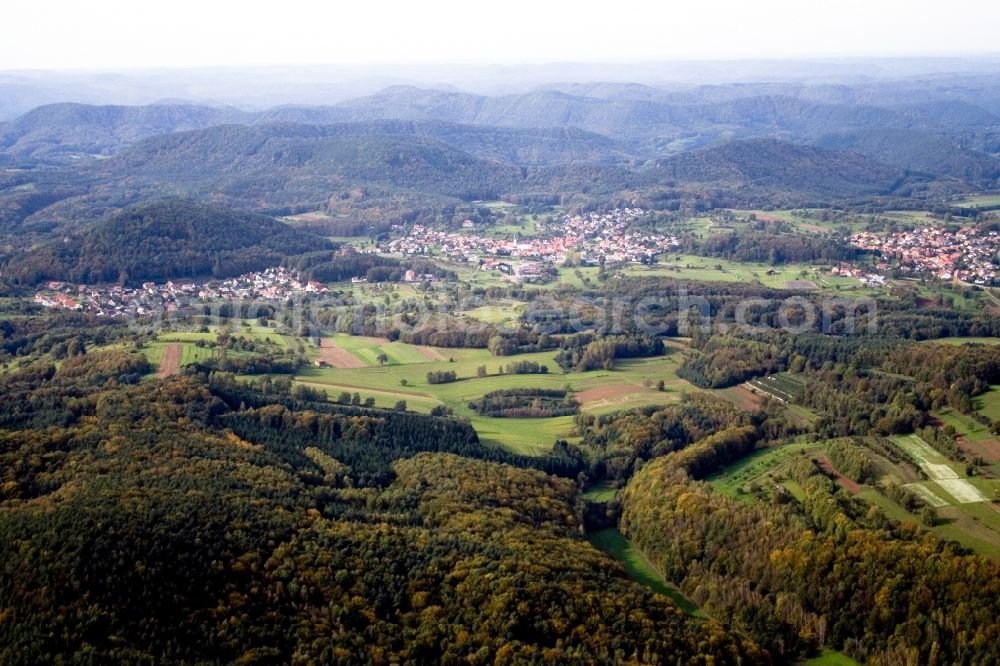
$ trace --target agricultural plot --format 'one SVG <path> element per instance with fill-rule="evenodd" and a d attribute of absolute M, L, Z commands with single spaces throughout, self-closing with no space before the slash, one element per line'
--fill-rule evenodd
<path fill-rule="evenodd" d="M 178 373 L 180 366 L 182 354 L 182 348 L 180 344 L 174 343 L 167 345 L 163 350 L 159 362 L 159 371 L 156 376 L 161 379 L 171 376 Z"/>
<path fill-rule="evenodd" d="M 334 367 L 353 368 L 406 365 L 463 359 L 469 357 L 472 350 L 460 349 L 446 349 L 392 342 L 384 338 L 336 334 L 321 340 L 321 348 L 338 350 L 339 364 L 331 363 Z M 379 358 L 384 355 L 384 362 L 380 363 Z M 476 357 L 482 354 L 471 354 Z"/>
<path fill-rule="evenodd" d="M 988 501 L 988 497 L 956 470 L 953 464 L 918 437 L 912 434 L 905 436 L 897 436 L 892 439 L 912 457 L 916 460 L 928 477 L 928 482 L 908 484 L 904 487 L 910 488 L 919 495 L 926 498 L 932 506 L 941 506 L 955 504 L 965 504 Z"/>
<path fill-rule="evenodd" d="M 596 414 L 650 404 L 663 404 L 678 400 L 682 392 L 698 390 L 675 374 L 679 360 L 672 356 L 622 361 L 614 369 L 564 374 L 554 361 L 554 351 L 495 358 L 485 349 L 456 349 L 420 348 L 433 350 L 438 360 L 430 360 L 421 350 L 419 362 L 400 363 L 396 365 L 363 365 L 351 368 L 305 368 L 294 378 L 294 382 L 325 390 L 333 397 L 344 391 L 374 397 L 377 405 L 391 407 L 399 400 L 405 400 L 409 409 L 426 412 L 439 405 L 450 407 L 456 416 L 468 418 L 484 442 L 501 445 L 520 453 L 537 456 L 548 451 L 556 439 L 574 437 L 573 416 L 546 418 L 494 418 L 475 414 L 467 405 L 491 391 L 514 388 L 566 389 L 577 394 L 583 411 Z M 349 353 L 363 357 L 362 351 L 373 346 L 386 348 L 413 361 L 418 360 L 411 354 L 418 347 L 401 343 L 381 344 L 377 339 L 333 337 Z M 546 374 L 522 375 L 500 374 L 500 368 L 511 362 L 524 360 L 546 365 L 550 371 Z M 427 380 L 427 372 L 454 371 L 458 381 L 431 385 Z M 486 375 L 479 378 L 477 369 L 485 365 Z M 657 390 L 656 383 L 664 380 L 664 391 Z"/>
<path fill-rule="evenodd" d="M 142 351 L 151 364 L 158 366 L 159 370 L 163 371 L 165 362 L 168 366 L 169 374 L 173 374 L 177 371 L 172 366 L 183 367 L 212 357 L 213 350 L 197 346 L 192 342 L 180 342 L 167 338 L 145 344 Z"/>
<path fill-rule="evenodd" d="M 162 331 L 154 341 L 145 344 L 142 351 L 151 363 L 158 366 L 161 372 L 164 371 L 163 362 L 169 362 L 169 374 L 174 374 L 174 355 L 177 354 L 177 367 L 180 368 L 212 358 L 216 352 L 210 347 L 197 344 L 215 342 L 223 326 L 210 326 L 207 331 Z M 231 335 L 273 344 L 276 350 L 281 351 L 303 344 L 301 340 L 284 335 L 269 327 L 261 326 L 255 322 L 237 322 L 225 328 Z M 230 355 L 237 356 L 243 352 L 229 351 Z"/>
<path fill-rule="evenodd" d="M 896 436 L 890 438 L 907 453 L 922 467 L 929 463 L 937 464 L 947 466 L 947 459 L 927 444 L 915 434 Z"/>
<path fill-rule="evenodd" d="M 758 412 L 763 405 L 764 401 L 760 394 L 754 392 L 744 386 L 737 386 L 723 389 L 710 390 L 710 392 L 729 401 L 748 412 Z"/>
<path fill-rule="evenodd" d="M 794 402 L 801 397 L 804 387 L 802 383 L 787 373 L 780 373 L 760 378 L 756 378 L 746 383 L 748 389 L 765 395 L 782 403 Z"/>
<path fill-rule="evenodd" d="M 977 488 L 968 481 L 964 479 L 952 478 L 946 478 L 936 480 L 937 485 L 941 487 L 950 495 L 956 499 L 958 503 L 965 504 L 988 501 L 988 498 Z"/>
<path fill-rule="evenodd" d="M 912 483 L 905 486 L 916 494 L 929 505 L 936 508 L 950 505 L 949 502 L 939 496 L 924 483 Z"/>

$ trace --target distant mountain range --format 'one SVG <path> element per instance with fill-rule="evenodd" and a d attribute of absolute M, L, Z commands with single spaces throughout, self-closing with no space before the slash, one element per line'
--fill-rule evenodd
<path fill-rule="evenodd" d="M 895 167 L 964 180 L 975 186 L 995 186 L 1000 163 L 1000 93 L 987 86 L 982 95 L 983 107 L 961 98 L 949 88 L 938 98 L 908 94 L 875 105 L 864 86 L 831 89 L 788 84 L 707 87 L 678 93 L 634 84 L 605 83 L 557 86 L 519 94 L 493 96 L 396 86 L 376 94 L 330 106 L 284 106 L 259 112 L 183 104 L 162 104 L 139 107 L 60 104 L 42 106 L 0 127 L 0 155 L 9 162 L 38 161 L 66 164 L 95 156 L 107 157 L 146 137 L 229 124 L 252 126 L 280 123 L 323 125 L 354 123 L 351 132 L 432 138 L 480 158 L 517 166 L 536 166 L 585 162 L 600 164 L 631 162 L 663 157 L 736 139 L 769 138 L 857 152 Z"/>
<path fill-rule="evenodd" d="M 981 75 L 947 75 L 932 80 L 868 81 L 834 84 L 779 81 L 690 87 L 662 87 L 616 82 L 548 84 L 526 92 L 492 95 L 395 85 L 375 94 L 324 106 L 281 106 L 259 111 L 171 102 L 140 106 L 96 106 L 74 103 L 45 104 L 0 126 L 0 231 L 18 231 L 14 245 L 27 245 L 52 233 L 70 233 L 130 206 L 176 197 L 277 216 L 319 210 L 355 229 L 378 230 L 395 223 L 425 219 L 482 201 L 502 199 L 527 205 L 652 201 L 680 205 L 811 205 L 872 199 L 934 198 L 944 194 L 996 189 L 1000 183 L 1000 82 Z"/>

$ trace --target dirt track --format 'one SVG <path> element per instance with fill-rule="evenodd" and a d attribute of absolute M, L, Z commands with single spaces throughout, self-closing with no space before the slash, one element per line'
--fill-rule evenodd
<path fill-rule="evenodd" d="M 180 368 L 180 363 L 182 352 L 182 345 L 178 344 L 169 344 L 164 349 L 161 356 L 159 367 L 159 371 L 156 376 L 162 379 L 177 374 Z"/>

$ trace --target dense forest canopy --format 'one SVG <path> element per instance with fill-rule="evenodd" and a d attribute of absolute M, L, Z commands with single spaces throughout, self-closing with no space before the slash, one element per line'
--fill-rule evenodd
<path fill-rule="evenodd" d="M 12 262 L 6 269 L 16 279 L 31 285 L 43 280 L 62 280 L 78 283 L 106 283 L 134 284 L 146 281 L 163 281 L 173 278 L 230 277 L 275 266 L 287 256 L 333 248 L 329 241 L 293 228 L 269 217 L 179 201 L 164 201 L 130 208 L 78 235 L 63 238 Z"/>
<path fill-rule="evenodd" d="M 609 663 L 639 657 L 649 663 L 764 663 L 762 651 L 713 622 L 691 619 L 666 600 L 636 586 L 580 537 L 582 517 L 576 484 L 537 472 L 445 454 L 408 451 L 399 435 L 449 450 L 447 435 L 420 432 L 420 427 L 456 432 L 457 451 L 468 451 L 476 435 L 445 419 L 364 412 L 290 411 L 280 400 L 239 389 L 243 398 L 271 406 L 230 409 L 237 389 L 203 384 L 191 378 L 135 384 L 144 368 L 134 354 L 110 353 L 74 357 L 58 370 L 33 368 L 4 377 L 3 490 L 0 549 L 9 572 L 0 585 L 0 605 L 4 610 L 2 661 L 13 664 L 55 660 L 60 655 L 109 663 L 267 662 L 286 663 L 411 660 L 420 663 L 460 663 L 478 654 L 492 654 L 501 662 Z M 370 489 L 355 486 L 369 477 L 369 459 L 380 457 L 392 475 Z M 44 395 L 49 399 L 31 415 L 15 416 L 16 396 Z M 31 431 L 29 424 L 45 422 L 52 427 Z M 388 427 L 387 438 L 368 435 Z"/>

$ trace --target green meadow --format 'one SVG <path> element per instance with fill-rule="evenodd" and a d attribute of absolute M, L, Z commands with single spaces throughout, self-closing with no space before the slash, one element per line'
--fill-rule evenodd
<path fill-rule="evenodd" d="M 295 376 L 294 382 L 325 390 L 332 398 L 344 391 L 374 398 L 377 406 L 392 407 L 398 400 L 405 400 L 408 409 L 426 413 L 439 404 L 451 407 L 456 416 L 468 418 L 484 441 L 502 445 L 521 454 L 540 455 L 548 451 L 556 439 L 574 437 L 573 416 L 531 419 L 497 418 L 476 415 L 467 405 L 490 391 L 511 388 L 543 388 L 572 390 L 582 399 L 584 411 L 598 414 L 650 404 L 663 404 L 678 400 L 683 391 L 698 390 L 675 375 L 680 355 L 620 361 L 615 369 L 566 374 L 555 364 L 553 351 L 497 358 L 484 349 L 449 349 L 421 347 L 422 353 L 413 345 L 381 342 L 375 338 L 333 336 L 336 344 L 364 362 L 363 368 L 332 368 L 306 367 Z M 522 375 L 500 374 L 501 366 L 516 360 L 532 361 L 548 366 L 548 374 Z M 441 384 L 428 384 L 427 374 L 432 371 L 455 371 L 459 381 Z M 381 349 L 394 362 L 381 366 L 373 361 Z M 486 375 L 478 378 L 477 369 L 485 365 Z M 664 391 L 657 390 L 656 383 L 664 380 Z M 437 360 L 428 359 L 428 355 L 438 356 Z"/>
<path fill-rule="evenodd" d="M 614 527 L 588 533 L 588 538 L 592 545 L 621 563 L 627 575 L 633 580 L 660 594 L 669 598 L 688 614 L 697 617 L 706 617 L 697 607 L 659 574 L 640 551 Z"/>
<path fill-rule="evenodd" d="M 604 481 L 588 487 L 580 494 L 584 499 L 593 502 L 601 503 L 613 500 L 617 494 L 618 490 L 607 481 Z"/>
<path fill-rule="evenodd" d="M 968 415 L 950 409 L 946 409 L 935 413 L 943 422 L 954 427 L 957 432 L 971 442 L 977 443 L 992 437 L 989 427 L 980 423 Z M 995 407 L 998 399 L 992 390 L 987 394 L 988 398 L 983 402 L 991 408 Z"/>
<path fill-rule="evenodd" d="M 956 202 L 955 205 L 961 208 L 972 208 L 983 209 L 1000 207 L 1000 194 L 988 194 L 968 197 Z"/>
<path fill-rule="evenodd" d="M 942 338 L 923 341 L 921 342 L 928 343 L 954 345 L 974 344 L 995 345 L 1000 344 L 1000 338 L 986 337 L 952 337 L 950 338 Z"/>
<path fill-rule="evenodd" d="M 839 652 L 831 650 L 823 650 L 820 654 L 815 657 L 811 658 L 804 662 L 803 666 L 858 666 L 859 662 Z"/>
<path fill-rule="evenodd" d="M 769 475 L 777 474 L 783 465 L 795 455 L 813 453 L 825 445 L 819 441 L 810 443 L 793 443 L 781 446 L 762 449 L 742 458 L 733 464 L 710 476 L 706 480 L 717 491 L 734 498 L 746 501 L 752 501 L 752 495 L 747 494 L 750 485 Z"/>
<path fill-rule="evenodd" d="M 990 390 L 986 393 L 980 396 L 975 399 L 975 407 L 979 413 L 995 422 L 1000 420 L 1000 385 L 991 385 Z"/>
<path fill-rule="evenodd" d="M 790 263 L 775 265 L 762 263 L 732 261 L 720 258 L 668 253 L 660 256 L 658 265 L 652 267 L 630 266 L 624 269 L 625 274 L 631 276 L 649 276 L 672 277 L 677 279 L 713 282 L 740 282 L 750 284 L 758 284 L 777 289 L 812 289 L 849 292 L 853 295 L 867 295 L 877 291 L 863 286 L 856 278 L 831 275 L 825 266 L 803 263 Z"/>

